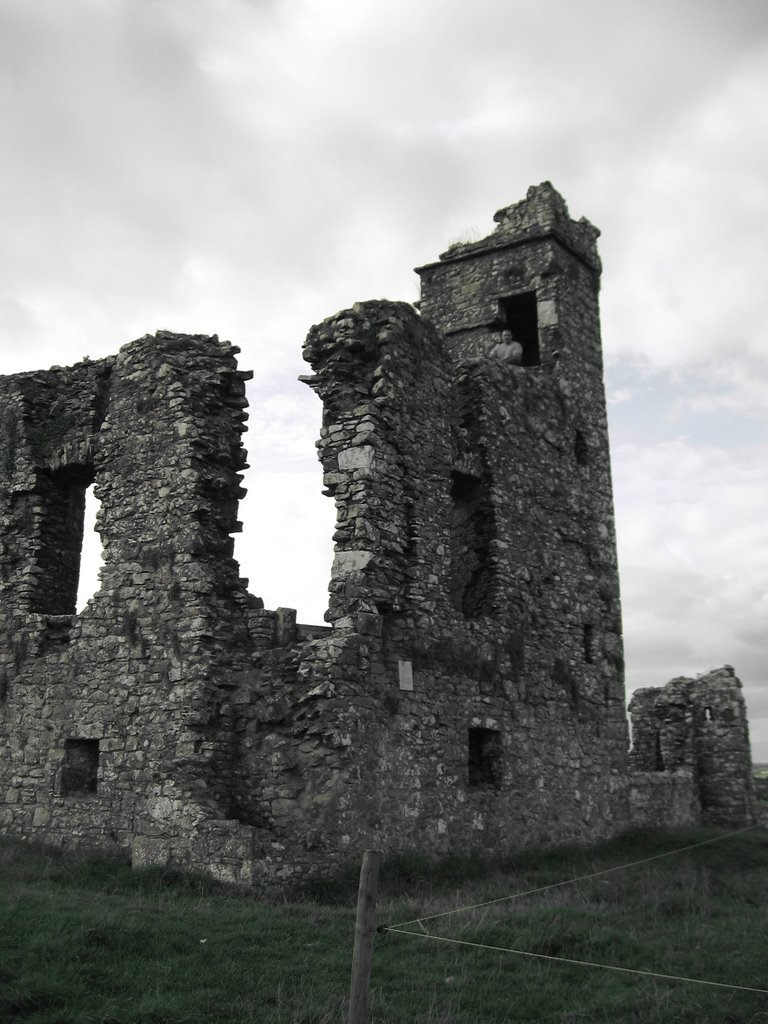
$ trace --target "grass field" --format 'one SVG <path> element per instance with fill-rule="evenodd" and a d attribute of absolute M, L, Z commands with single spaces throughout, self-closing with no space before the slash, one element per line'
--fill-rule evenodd
<path fill-rule="evenodd" d="M 83 859 L 4 839 L 0 844 L 0 1021 L 21 1024 L 337 1024 L 344 1022 L 351 960 L 357 865 L 289 896 L 236 890 L 196 877 L 165 870 L 133 871 L 122 862 L 104 857 Z M 429 932 L 474 942 L 768 990 L 768 829 L 759 829 L 726 838 L 726 830 L 689 828 L 639 831 L 593 847 L 529 851 L 494 861 L 471 858 L 428 859 L 413 855 L 384 859 L 376 923 L 390 925 L 571 878 L 716 837 L 718 842 L 564 887 L 427 922 Z M 695 1024 L 768 1024 L 768 995 L 640 977 L 389 933 L 377 936 L 372 975 L 372 1024 L 561 1024 L 671 1022 Z"/>

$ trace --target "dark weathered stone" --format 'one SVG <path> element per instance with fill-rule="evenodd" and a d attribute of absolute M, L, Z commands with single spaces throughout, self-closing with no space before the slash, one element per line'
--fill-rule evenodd
<path fill-rule="evenodd" d="M 688 727 L 664 737 L 681 758 L 662 772 L 628 774 L 620 609 L 599 330 L 597 232 L 587 221 L 572 222 L 561 197 L 546 183 L 497 216 L 499 227 L 488 239 L 452 249 L 423 269 L 420 313 L 405 303 L 364 302 L 311 328 L 304 351 L 315 373 L 305 378 L 325 403 L 319 450 L 326 489 L 338 508 L 327 626 L 298 625 L 292 609 L 268 610 L 248 592 L 231 553 L 244 465 L 245 382 L 232 346 L 213 337 L 158 332 L 127 345 L 113 359 L 0 378 L 0 829 L 59 844 L 130 850 L 134 863 L 190 864 L 232 881 L 277 880 L 312 871 L 361 848 L 484 849 L 610 834 L 630 823 L 630 795 L 643 820 L 727 820 L 738 799 L 737 773 L 718 764 L 733 738 L 722 715 L 692 763 Z M 98 524 L 104 553 L 99 592 L 75 615 L 85 490 L 92 482 L 102 503 Z M 519 366 L 490 354 L 509 326 L 523 348 Z"/>
<path fill-rule="evenodd" d="M 746 711 L 740 682 L 729 665 L 693 679 L 682 677 L 673 680 L 661 688 L 654 687 L 635 691 L 629 706 L 633 741 L 629 759 L 633 771 L 632 808 L 634 820 L 655 822 L 664 812 L 657 777 L 690 777 L 693 783 L 694 815 L 705 823 L 740 826 L 755 823 L 756 803 Z"/>

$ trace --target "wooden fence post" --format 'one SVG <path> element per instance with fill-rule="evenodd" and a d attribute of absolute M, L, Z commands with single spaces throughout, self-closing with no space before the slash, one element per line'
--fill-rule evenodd
<path fill-rule="evenodd" d="M 374 934 L 374 917 L 379 869 L 381 861 L 381 852 L 369 850 L 363 854 L 359 885 L 353 959 L 348 1024 L 369 1024 L 369 984 Z"/>

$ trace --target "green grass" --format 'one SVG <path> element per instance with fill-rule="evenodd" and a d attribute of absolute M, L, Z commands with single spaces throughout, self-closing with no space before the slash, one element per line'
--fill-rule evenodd
<path fill-rule="evenodd" d="M 0 842 L 0 1022 L 20 1024 L 340 1024 L 346 1019 L 358 865 L 286 895 L 239 890 L 172 870 L 133 871 L 121 861 L 105 857 L 80 858 L 5 839 Z M 439 918 L 425 925 L 432 934 L 537 953 L 768 989 L 768 830 L 758 829 L 674 856 L 549 891 Z M 687 1024 L 768 1024 L 768 996 L 621 974 L 388 932 L 376 937 L 372 977 L 372 1024 L 554 1024 L 676 1022 Z M 436 860 L 413 854 L 384 859 L 376 923 L 386 925 L 435 914 L 621 864 L 726 833 L 716 829 L 641 830 L 598 845 L 523 852 L 494 860 L 464 856 Z"/>

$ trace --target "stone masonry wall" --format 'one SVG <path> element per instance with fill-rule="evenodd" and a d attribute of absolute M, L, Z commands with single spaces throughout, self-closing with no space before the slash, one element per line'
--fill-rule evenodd
<path fill-rule="evenodd" d="M 497 230 L 479 242 L 453 248 L 422 269 L 421 308 L 385 301 L 359 303 L 310 329 L 303 352 L 314 373 L 303 378 L 324 401 L 319 451 L 326 493 L 336 502 L 335 552 L 325 626 L 301 626 L 291 609 L 266 610 L 240 577 L 231 542 L 243 489 L 246 372 L 236 369 L 237 349 L 215 337 L 159 332 L 130 343 L 110 359 L 0 378 L 0 831 L 61 845 L 121 850 L 137 865 L 171 863 L 245 883 L 305 876 L 364 849 L 485 850 L 612 834 L 636 819 L 746 821 L 750 813 L 745 718 L 733 674 L 635 696 L 633 774 L 628 773 L 620 608 L 599 327 L 597 230 L 586 221 L 572 221 L 562 198 L 547 182 L 496 215 Z M 86 489 L 92 485 L 101 505 L 97 523 L 104 551 L 99 590 L 78 614 L 75 608 Z M 520 365 L 499 360 L 492 349 L 508 327 L 524 348 Z"/>
<path fill-rule="evenodd" d="M 663 819 L 663 802 L 656 797 L 650 800 L 647 793 L 656 791 L 661 780 L 688 775 L 697 807 L 695 817 L 705 823 L 739 826 L 755 824 L 756 807 L 746 710 L 739 680 L 729 665 L 696 678 L 678 677 L 662 688 L 654 687 L 636 691 L 629 705 L 633 741 L 629 759 L 633 785 L 633 819 L 644 820 L 655 813 L 657 820 Z M 647 811 L 642 808 L 649 804 L 656 810 Z"/>
<path fill-rule="evenodd" d="M 217 675 L 228 670 L 233 650 L 250 644 L 246 626 L 253 599 L 247 598 L 231 555 L 244 454 L 240 442 L 244 416 L 244 374 L 236 369 L 234 348 L 214 338 L 160 333 L 125 346 L 115 358 L 0 379 L 4 415 L 2 443 L 0 661 L 3 683 L 0 710 L 0 786 L 3 830 L 60 844 L 131 848 L 146 833 L 167 832 L 172 818 L 188 826 L 223 815 L 219 802 L 228 782 L 220 775 L 209 724 L 220 701 Z M 100 588 L 81 615 L 74 615 L 79 554 L 85 486 L 92 481 L 101 503 L 98 525 L 104 549 Z M 78 783 L 77 760 L 91 772 L 87 784 Z M 64 560 L 56 560 L 64 536 Z"/>
<path fill-rule="evenodd" d="M 336 628 L 367 649 L 377 723 L 369 739 L 352 723 L 349 755 L 362 767 L 374 749 L 376 757 L 355 784 L 360 809 L 368 807 L 386 832 L 370 841 L 426 844 L 442 849 L 611 832 L 626 821 L 626 745 L 618 593 L 596 301 L 598 260 L 590 250 L 586 263 L 558 243 L 534 216 L 521 239 L 513 226 L 422 270 L 421 320 L 406 307 L 371 302 L 346 311 L 310 332 L 305 351 L 316 373 L 309 381 L 325 402 L 320 452 L 327 485 L 339 508 L 330 616 Z M 482 320 L 496 318 L 513 280 L 521 293 L 547 286 L 537 366 L 508 366 L 488 356 L 499 330 Z M 568 219 L 561 199 L 546 185 L 534 202 Z M 595 230 L 579 231 L 594 244 Z"/>

